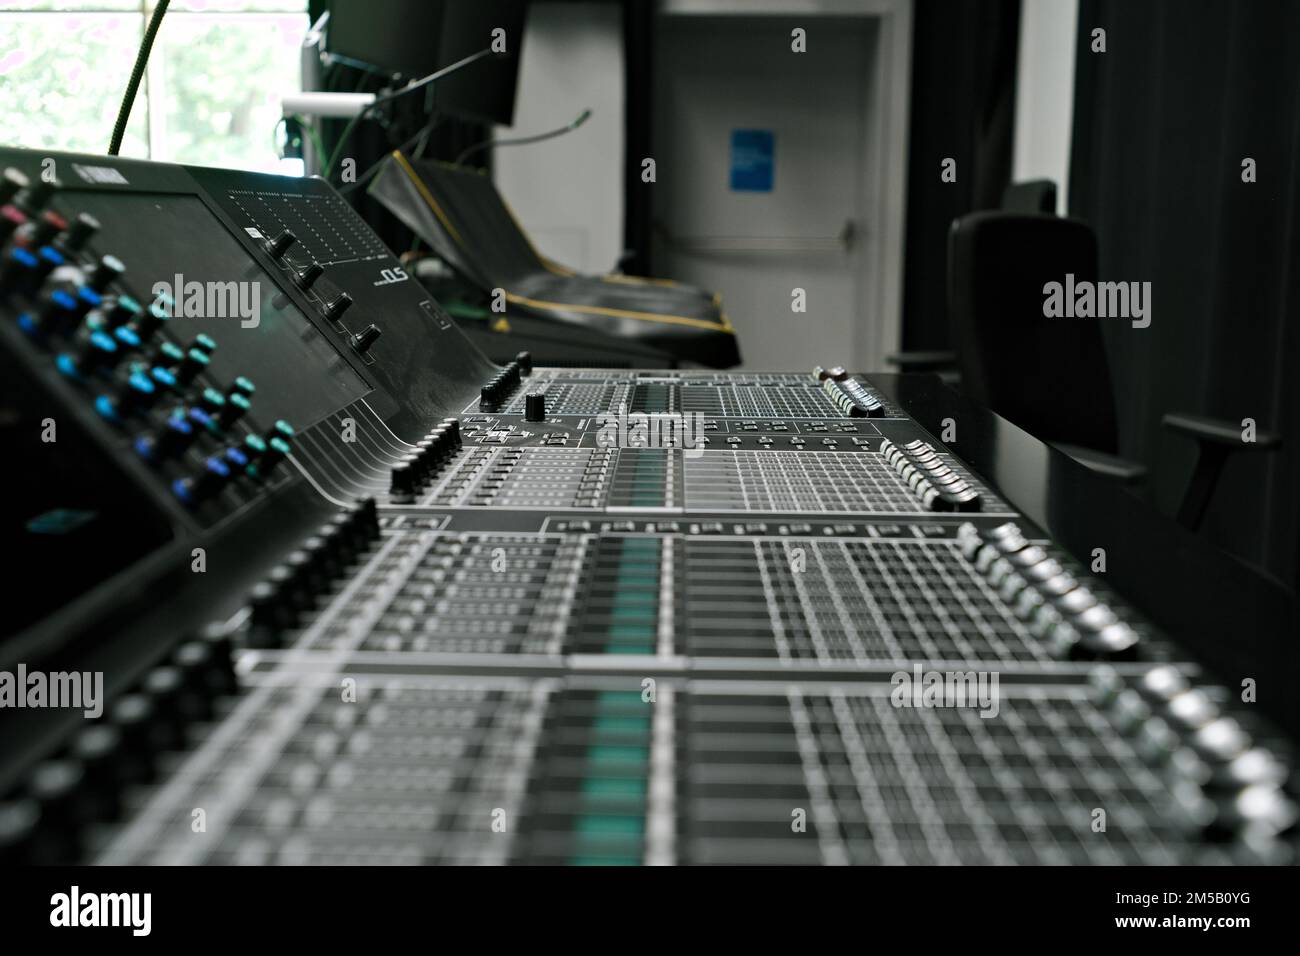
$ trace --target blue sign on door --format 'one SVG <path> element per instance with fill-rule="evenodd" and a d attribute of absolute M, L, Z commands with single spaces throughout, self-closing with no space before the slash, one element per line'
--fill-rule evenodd
<path fill-rule="evenodd" d="M 731 191 L 771 192 L 773 187 L 774 145 L 774 134 L 771 130 L 737 129 L 731 133 L 731 154 L 730 185 Z"/>

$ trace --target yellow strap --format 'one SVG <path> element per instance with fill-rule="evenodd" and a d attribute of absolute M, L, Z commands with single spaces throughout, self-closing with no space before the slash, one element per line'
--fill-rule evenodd
<path fill-rule="evenodd" d="M 452 236 L 458 244 L 464 245 L 463 241 L 457 231 L 420 178 L 400 151 L 396 150 L 392 154 L 406 173 L 422 197 L 431 208 L 444 227 Z"/>
<path fill-rule="evenodd" d="M 504 295 L 508 301 L 537 308 L 548 309 L 561 309 L 575 312 L 690 326 L 734 334 L 734 330 L 724 316 L 722 324 L 705 319 L 633 311 L 607 307 L 581 305 L 551 302 L 523 297 L 507 291 Z"/>
<path fill-rule="evenodd" d="M 614 308 L 550 302 L 524 297 L 505 291 L 507 301 L 542 309 L 561 309 L 575 312 L 697 327 L 734 335 L 734 330 L 726 316 L 722 314 L 720 323 L 705 319 L 626 310 Z M 465 246 L 463 241 L 423 182 L 400 151 L 394 151 L 393 155 L 425 201 L 458 244 Z"/>

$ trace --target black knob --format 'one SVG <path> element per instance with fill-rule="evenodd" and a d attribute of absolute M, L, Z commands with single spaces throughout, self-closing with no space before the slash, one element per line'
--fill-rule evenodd
<path fill-rule="evenodd" d="M 242 392 L 232 391 L 227 396 L 224 404 L 219 410 L 217 416 L 217 423 L 223 429 L 227 429 L 251 409 L 251 404 L 246 396 Z"/>
<path fill-rule="evenodd" d="M 203 720 L 212 717 L 214 699 L 225 691 L 224 677 L 211 645 L 201 641 L 187 641 L 176 650 L 173 660 L 175 668 L 181 673 L 187 692 L 191 694 Z"/>
<path fill-rule="evenodd" d="M 122 745 L 122 734 L 110 724 L 106 723 L 88 728 L 79 733 L 72 745 L 72 754 L 85 768 L 93 819 L 103 821 L 116 819 L 121 809 L 121 792 L 127 782 L 119 766 L 119 758 Z"/>
<path fill-rule="evenodd" d="M 366 353 L 382 333 L 380 329 L 372 323 L 360 332 L 352 336 L 352 346 L 360 353 Z"/>
<path fill-rule="evenodd" d="M 249 595 L 250 620 L 249 645 L 260 648 L 273 648 L 281 645 L 283 632 L 293 627 L 296 621 L 296 611 L 282 590 L 282 581 L 269 574 L 268 579 L 255 585 Z M 287 578 L 287 568 L 284 572 L 279 578 Z"/>
<path fill-rule="evenodd" d="M 312 552 L 304 549 L 292 551 L 285 559 L 285 566 L 291 570 L 295 596 L 298 600 L 301 609 L 309 612 L 314 609 L 318 598 L 322 595 L 328 582 L 323 569 Z"/>
<path fill-rule="evenodd" d="M 544 422 L 546 417 L 545 393 L 529 393 L 526 397 L 525 419 L 530 422 Z"/>
<path fill-rule="evenodd" d="M 21 204 L 25 211 L 32 215 L 43 209 L 60 185 L 57 180 L 39 179 L 25 190 Z"/>
<path fill-rule="evenodd" d="M 416 443 L 415 455 L 420 474 L 420 481 L 427 481 L 435 472 L 441 456 L 441 447 L 434 438 L 427 437 Z"/>
<path fill-rule="evenodd" d="M 324 267 L 319 263 L 314 260 L 294 275 L 294 281 L 297 286 L 304 291 L 308 289 L 320 278 L 324 271 Z"/>
<path fill-rule="evenodd" d="M 38 861 L 34 856 L 41 806 L 32 798 L 20 798 L 0 802 L 0 862 L 7 866 L 27 865 Z"/>
<path fill-rule="evenodd" d="M 69 358 L 79 374 L 88 374 L 115 361 L 118 354 L 117 343 L 111 335 L 100 329 L 92 332 L 81 342 Z"/>
<path fill-rule="evenodd" d="M 210 362 L 208 354 L 199 349 L 191 348 L 185 355 L 175 371 L 177 380 L 183 385 L 189 385 L 202 372 L 207 369 Z"/>
<path fill-rule="evenodd" d="M 337 321 L 353 303 L 352 297 L 347 292 L 341 292 L 322 307 L 321 312 L 322 316 L 331 321 Z"/>
<path fill-rule="evenodd" d="M 66 235 L 63 240 L 64 247 L 70 251 L 80 251 L 101 227 L 99 221 L 89 214 L 84 212 L 78 214 L 70 225 Z"/>
<path fill-rule="evenodd" d="M 154 698 L 160 714 L 166 719 L 170 714 L 180 734 L 180 743 L 184 742 L 185 730 L 194 722 L 207 719 L 211 715 L 212 705 L 211 695 L 190 679 L 189 675 L 179 666 L 168 664 L 157 667 L 146 676 L 143 685 L 144 691 Z"/>
<path fill-rule="evenodd" d="M 256 465 L 257 474 L 261 477 L 265 478 L 291 453 L 291 448 L 288 442 L 280 436 L 270 437 L 266 442 L 266 448 Z"/>
<path fill-rule="evenodd" d="M 199 406 L 210 415 L 217 415 L 223 410 L 226 404 L 226 398 L 220 391 L 214 388 L 205 388 L 199 398 Z"/>
<path fill-rule="evenodd" d="M 108 305 L 105 311 L 106 322 L 113 329 L 139 319 L 143 311 L 139 303 L 133 298 L 127 295 L 120 295 L 113 299 Z"/>
<path fill-rule="evenodd" d="M 5 205 L 0 208 L 0 245 L 9 239 L 10 235 L 27 222 L 27 217 L 13 205 Z"/>
<path fill-rule="evenodd" d="M 530 352 L 526 351 L 521 351 L 516 356 L 515 361 L 524 375 L 530 375 L 533 369 L 533 360 Z"/>
<path fill-rule="evenodd" d="M 175 310 L 175 303 L 170 295 L 163 293 L 155 298 L 148 308 L 139 312 L 134 320 L 137 333 L 143 338 L 149 337 L 165 323 L 169 321 Z"/>
<path fill-rule="evenodd" d="M 156 710 L 149 698 L 139 692 L 123 695 L 114 703 L 109 713 L 110 724 L 121 734 L 121 745 L 117 762 L 119 771 L 128 783 L 144 783 L 153 779 L 155 772 L 155 757 L 166 737 L 154 720 Z"/>
<path fill-rule="evenodd" d="M 159 666 L 150 671 L 143 681 L 142 691 L 155 706 L 155 731 L 158 735 L 162 750 L 178 750 L 184 745 L 185 729 L 189 715 L 185 698 L 182 677 L 177 669 L 167 666 Z"/>
<path fill-rule="evenodd" d="M 115 408 L 120 412 L 142 411 L 152 406 L 160 397 L 160 383 L 145 370 L 137 368 L 131 370 L 127 376 L 120 380 L 112 400 Z"/>
<path fill-rule="evenodd" d="M 103 293 L 111 283 L 118 279 L 125 271 L 125 266 L 119 259 L 110 255 L 104 255 L 99 261 L 92 272 L 87 284 L 96 292 Z"/>
<path fill-rule="evenodd" d="M 173 490 L 182 501 L 189 505 L 195 505 L 217 494 L 232 477 L 231 467 L 220 457 L 213 456 L 205 459 L 202 468 L 193 475 L 179 479 L 173 483 Z"/>
<path fill-rule="evenodd" d="M 190 446 L 198 437 L 193 424 L 185 416 L 173 415 L 160 427 L 152 438 L 152 457 L 162 459 L 178 455 Z"/>
<path fill-rule="evenodd" d="M 390 481 L 390 495 L 397 499 L 409 498 L 415 495 L 418 485 L 418 465 L 413 461 L 405 460 L 393 466 Z"/>
<path fill-rule="evenodd" d="M 42 335 L 58 332 L 67 332 L 76 320 L 76 301 L 65 289 L 56 289 L 40 301 L 34 323 L 34 330 Z"/>
<path fill-rule="evenodd" d="M 13 167 L 7 167 L 0 176 L 0 205 L 7 204 L 22 190 L 29 186 L 29 181 L 25 175 Z"/>
<path fill-rule="evenodd" d="M 211 625 L 200 634 L 199 641 L 209 647 L 212 663 L 210 677 L 219 694 L 232 694 L 238 689 L 238 680 L 235 673 L 233 655 L 233 643 L 230 632 L 222 625 Z"/>
<path fill-rule="evenodd" d="M 171 342 L 161 341 L 151 350 L 150 361 L 157 367 L 168 370 L 175 369 L 185 359 L 185 352 L 178 346 Z"/>
<path fill-rule="evenodd" d="M 285 254 L 297 241 L 297 237 L 292 231 L 285 229 L 265 244 L 266 251 L 271 258 L 279 261 Z"/>
<path fill-rule="evenodd" d="M 85 824 L 93 820 L 94 808 L 85 779 L 85 770 L 79 762 L 69 759 L 47 760 L 34 769 L 28 782 L 28 793 L 40 808 L 40 838 L 49 857 L 45 862 L 71 862 L 79 856 L 81 847 L 80 834 Z"/>
<path fill-rule="evenodd" d="M 34 248 L 38 248 L 48 244 L 57 236 L 64 232 L 68 227 L 68 222 L 59 214 L 52 210 L 43 211 L 36 221 L 30 245 Z"/>

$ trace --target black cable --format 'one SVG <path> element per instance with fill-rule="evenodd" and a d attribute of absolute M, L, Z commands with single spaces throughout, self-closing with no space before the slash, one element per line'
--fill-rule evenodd
<path fill-rule="evenodd" d="M 383 163 L 391 154 L 391 149 L 370 165 L 354 182 L 342 185 L 338 189 L 339 193 L 345 195 L 365 184 L 381 167 Z M 422 134 L 433 129 L 437 125 L 438 119 L 434 119 L 431 123 L 419 130 L 406 140 L 393 149 L 403 153 L 410 148 Z"/>
<path fill-rule="evenodd" d="M 455 165 L 461 165 L 466 158 L 489 147 L 493 148 L 501 146 L 523 145 L 538 142 L 556 137 L 577 129 L 591 117 L 592 111 L 588 107 L 575 120 L 564 126 L 544 133 L 524 137 L 496 140 L 488 140 L 475 144 L 461 152 L 455 160 Z"/>
<path fill-rule="evenodd" d="M 344 145 L 358 124 L 372 111 L 383 104 L 422 88 L 443 78 L 476 61 L 497 54 L 490 48 L 485 48 L 454 63 L 390 93 L 377 95 L 374 100 L 350 119 L 343 131 L 322 171 L 323 177 L 327 180 L 331 177 Z"/>
<path fill-rule="evenodd" d="M 108 150 L 108 155 L 118 155 L 125 134 L 133 104 L 148 61 L 152 47 L 170 0 L 159 0 L 145 32 L 119 111 Z"/>

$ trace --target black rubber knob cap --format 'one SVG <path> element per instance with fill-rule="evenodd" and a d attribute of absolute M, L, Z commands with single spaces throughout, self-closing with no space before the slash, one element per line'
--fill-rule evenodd
<path fill-rule="evenodd" d="M 266 251 L 273 259 L 280 260 L 297 241 L 297 237 L 292 231 L 285 229 L 266 243 Z"/>
<path fill-rule="evenodd" d="M 294 282 L 300 289 L 307 290 L 324 274 L 324 268 L 319 262 L 313 261 L 294 276 Z"/>
<path fill-rule="evenodd" d="M 105 723 L 82 730 L 72 744 L 72 754 L 85 768 L 88 797 L 92 804 L 92 817 L 98 821 L 112 821 L 120 815 L 122 791 L 127 782 L 120 756 L 123 740 L 121 732 L 110 724 Z"/>
<path fill-rule="evenodd" d="M 87 284 L 97 292 L 102 293 L 107 289 L 109 285 L 121 276 L 125 271 L 125 266 L 119 259 L 110 255 L 104 255 L 92 272 Z"/>
<path fill-rule="evenodd" d="M 36 800 L 29 798 L 18 798 L 0 802 L 0 863 L 7 866 L 26 865 L 36 862 L 34 858 L 34 848 L 40 816 L 40 805 Z"/>
<path fill-rule="evenodd" d="M 122 696 L 114 703 L 109 714 L 110 723 L 121 734 L 121 745 L 119 749 L 118 769 L 126 781 L 132 783 L 144 783 L 153 779 L 155 771 L 154 760 L 167 735 L 160 732 L 154 720 L 156 711 L 151 700 L 143 694 L 133 693 Z"/>
<path fill-rule="evenodd" d="M 526 402 L 525 417 L 528 422 L 542 422 L 546 420 L 546 408 L 545 393 L 531 393 L 526 396 Z"/>
<path fill-rule="evenodd" d="M 353 335 L 351 341 L 355 350 L 363 354 L 367 352 L 379 338 L 383 332 L 378 326 L 371 324 L 360 332 Z"/>
<path fill-rule="evenodd" d="M 84 212 L 78 214 L 70 226 L 64 241 L 64 246 L 71 251 L 80 251 L 100 228 L 100 222 L 94 217 Z"/>
<path fill-rule="evenodd" d="M 0 176 L 0 205 L 8 203 L 22 190 L 28 187 L 30 181 L 22 172 L 12 167 L 7 167 Z"/>
<path fill-rule="evenodd" d="M 57 180 L 39 179 L 29 186 L 24 194 L 22 204 L 27 212 L 33 214 L 43 209 L 61 185 Z"/>
<path fill-rule="evenodd" d="M 342 292 L 323 306 L 321 311 L 323 316 L 327 319 L 334 321 L 339 319 L 353 303 L 352 297 L 347 292 Z"/>

